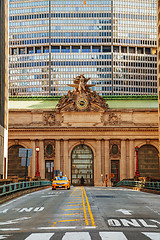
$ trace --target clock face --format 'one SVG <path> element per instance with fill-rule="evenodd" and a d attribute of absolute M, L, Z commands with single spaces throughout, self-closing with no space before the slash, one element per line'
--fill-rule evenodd
<path fill-rule="evenodd" d="M 84 110 L 87 109 L 88 105 L 88 103 L 87 99 L 83 97 L 79 97 L 77 100 L 76 104 L 78 109 L 80 110 Z"/>

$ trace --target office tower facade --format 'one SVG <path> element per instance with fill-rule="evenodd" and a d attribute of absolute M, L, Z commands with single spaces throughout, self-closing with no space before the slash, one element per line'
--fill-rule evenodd
<path fill-rule="evenodd" d="M 157 48 L 156 28 L 157 20 L 157 0 L 136 0 L 88 1 L 84 1 L 64 0 L 60 1 L 26 0 L 9 0 L 9 25 L 10 47 L 9 82 L 10 95 L 52 95 L 54 96 L 63 95 L 71 88 L 66 84 L 70 84 L 75 76 L 82 74 L 91 78 L 90 83 L 96 85 L 91 89 L 97 91 L 101 96 L 110 95 L 157 95 L 157 58 L 156 54 Z"/>
<path fill-rule="evenodd" d="M 0 178 L 6 177 L 7 154 L 8 144 L 7 124 L 8 108 L 8 2 L 4 0 L 1 0 L 0 3 L 0 52 L 1 50 L 0 57 Z"/>

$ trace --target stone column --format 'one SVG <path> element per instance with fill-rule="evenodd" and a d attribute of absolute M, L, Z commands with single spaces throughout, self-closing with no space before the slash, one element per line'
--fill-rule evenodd
<path fill-rule="evenodd" d="M 102 185 L 102 181 L 101 176 L 102 172 L 101 174 L 101 160 L 102 156 L 101 151 L 101 140 L 97 140 L 96 145 L 96 155 L 95 170 L 96 170 L 95 173 L 95 185 L 100 186 Z"/>
<path fill-rule="evenodd" d="M 111 172 L 111 162 L 109 156 L 109 140 L 105 140 L 105 174 L 107 174 L 108 176 L 108 186 L 112 185 L 111 184 L 111 182 L 109 178 L 109 175 Z"/>
<path fill-rule="evenodd" d="M 135 174 L 135 157 L 134 159 L 135 153 L 135 145 L 134 140 L 130 140 L 129 145 L 129 155 L 130 167 L 129 171 L 130 173 L 129 178 L 133 178 Z"/>
<path fill-rule="evenodd" d="M 121 153 L 120 168 L 120 180 L 122 180 L 126 178 L 127 176 L 126 161 L 126 142 L 127 141 L 123 140 L 121 142 Z"/>
<path fill-rule="evenodd" d="M 33 147 L 31 147 L 33 150 L 31 161 L 30 165 L 31 163 L 30 176 L 33 177 L 35 176 L 36 167 L 35 164 L 36 164 L 35 159 L 36 161 L 36 147 L 34 139 L 32 142 L 31 140 L 31 146 Z"/>
<path fill-rule="evenodd" d="M 45 179 L 45 166 L 44 151 L 44 141 L 42 140 L 40 140 L 38 144 L 39 144 L 40 151 L 39 152 L 39 167 L 40 175 L 42 179 Z"/>
<path fill-rule="evenodd" d="M 55 154 L 54 169 L 56 170 L 60 170 L 60 140 L 56 140 L 55 149 Z"/>
<path fill-rule="evenodd" d="M 63 174 L 67 176 L 69 179 L 70 174 L 69 176 L 70 172 L 70 167 L 68 159 L 68 140 L 64 140 L 64 155 L 63 153 L 64 157 L 64 170 Z"/>

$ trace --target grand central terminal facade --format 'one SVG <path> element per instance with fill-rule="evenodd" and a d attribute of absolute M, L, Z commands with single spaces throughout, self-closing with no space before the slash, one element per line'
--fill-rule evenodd
<path fill-rule="evenodd" d="M 21 159 L 19 156 L 19 148 L 33 149 L 33 153 L 30 161 L 30 165 L 27 170 L 28 176 L 34 177 L 37 170 L 37 162 L 38 160 L 41 179 L 48 179 L 52 178 L 56 171 L 62 172 L 63 175 L 67 175 L 73 185 L 79 185 L 82 175 L 85 180 L 85 185 L 94 186 L 103 186 L 106 174 L 111 185 L 111 176 L 113 182 L 125 179 L 130 179 L 134 178 L 136 170 L 136 161 L 138 161 L 138 169 L 141 177 L 149 176 L 155 178 L 159 177 L 160 170 L 158 144 L 158 102 L 156 97 L 126 97 L 111 97 L 107 100 L 98 95 L 95 91 L 91 91 L 92 85 L 87 84 L 89 80 L 82 75 L 74 79 L 74 83 L 69 85 L 75 89 L 69 92 L 58 101 L 54 98 L 49 99 L 33 98 L 13 98 L 10 100 L 9 121 L 8 171 L 8 177 L 16 176 L 23 177 L 25 173 L 25 167 L 21 167 Z"/>

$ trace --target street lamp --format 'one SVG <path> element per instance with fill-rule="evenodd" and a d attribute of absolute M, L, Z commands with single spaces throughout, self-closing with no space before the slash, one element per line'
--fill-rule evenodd
<path fill-rule="evenodd" d="M 38 147 L 36 147 L 37 157 L 37 169 L 35 175 L 37 177 L 41 176 L 40 175 L 39 168 L 39 154 L 40 148 Z"/>
<path fill-rule="evenodd" d="M 138 177 L 140 176 L 138 162 L 138 150 L 139 150 L 138 146 L 135 147 L 136 155 L 136 169 L 135 176 Z"/>

